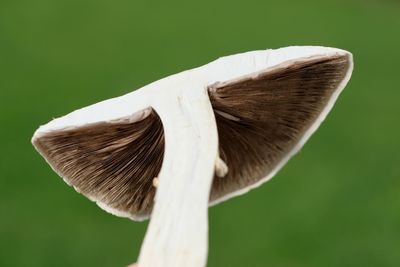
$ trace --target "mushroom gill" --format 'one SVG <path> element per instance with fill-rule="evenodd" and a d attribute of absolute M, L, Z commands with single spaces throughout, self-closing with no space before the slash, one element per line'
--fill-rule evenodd
<path fill-rule="evenodd" d="M 164 136 L 162 123 L 155 111 L 152 108 L 148 115 L 140 121 L 130 122 L 129 119 L 110 122 L 102 122 L 71 129 L 48 132 L 35 140 L 35 145 L 46 159 L 61 176 L 79 192 L 105 206 L 122 213 L 133 215 L 138 218 L 148 216 L 152 210 L 155 188 L 152 183 L 154 178 L 158 175 L 162 165 L 164 150 Z"/>
<path fill-rule="evenodd" d="M 279 164 L 295 147 L 300 141 L 307 130 L 313 125 L 328 103 L 344 78 L 350 66 L 349 55 L 338 54 L 329 56 L 316 56 L 299 60 L 286 62 L 253 75 L 224 83 L 218 83 L 209 87 L 209 96 L 215 113 L 218 129 L 220 149 L 220 156 L 230 169 L 224 178 L 214 177 L 210 198 L 211 201 L 216 201 L 224 196 L 256 183 L 270 174 Z"/>

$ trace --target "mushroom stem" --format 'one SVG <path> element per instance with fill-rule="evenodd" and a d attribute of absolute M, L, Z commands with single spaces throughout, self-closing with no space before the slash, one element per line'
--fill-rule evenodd
<path fill-rule="evenodd" d="M 209 195 L 218 156 L 218 137 L 214 114 L 206 90 L 194 90 L 190 87 L 190 90 L 181 90 L 173 97 L 169 95 L 160 95 L 159 100 L 153 106 L 159 114 L 163 123 L 165 138 L 165 150 L 163 166 L 158 176 L 159 180 L 151 220 L 140 252 L 139 261 L 139 267 L 205 267 L 208 249 L 208 213 Z"/>

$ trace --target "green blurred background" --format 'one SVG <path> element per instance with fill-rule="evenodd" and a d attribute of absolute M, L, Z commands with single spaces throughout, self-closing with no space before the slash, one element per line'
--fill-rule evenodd
<path fill-rule="evenodd" d="M 242 197 L 237 198 L 210 209 L 210 267 L 269 266 L 279 267 L 400 266 L 400 127 L 399 123 L 400 109 L 400 1 L 394 1 L 254 1 L 173 1 L 35 0 L 0 0 L 0 127 L 0 266 L 124 266 L 136 260 L 147 225 L 109 215 L 65 184 L 33 149 L 30 139 L 35 129 L 53 118 L 98 101 L 123 94 L 167 75 L 204 64 L 220 56 L 251 50 L 309 44 L 339 47 L 354 52 L 355 70 L 352 79 L 324 124 L 302 150 L 272 181 Z"/>

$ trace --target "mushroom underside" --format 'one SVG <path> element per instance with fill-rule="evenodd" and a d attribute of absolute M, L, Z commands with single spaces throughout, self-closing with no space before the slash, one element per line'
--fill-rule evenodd
<path fill-rule="evenodd" d="M 300 141 L 306 132 L 316 121 L 345 77 L 349 67 L 349 55 L 320 56 L 284 63 L 255 75 L 230 82 L 217 84 L 209 88 L 209 94 L 211 103 L 215 112 L 219 136 L 220 156 L 230 169 L 224 178 L 214 177 L 210 200 L 215 201 L 227 195 L 256 183 L 274 170 L 286 155 L 291 152 Z"/>
<path fill-rule="evenodd" d="M 116 211 L 132 215 L 137 218 L 148 216 L 152 207 L 156 189 L 153 185 L 153 181 L 160 171 L 163 160 L 164 150 L 164 135 L 161 120 L 155 111 L 151 109 L 149 115 L 142 120 L 134 122 L 124 121 L 108 123 L 104 122 L 73 129 L 50 132 L 35 140 L 35 145 L 61 176 L 79 192 L 92 199 Z"/>
<path fill-rule="evenodd" d="M 214 111 L 218 129 L 220 149 L 220 156 L 228 167 L 228 172 L 223 178 L 215 176 L 211 190 L 210 201 L 214 201 L 243 188 L 248 187 L 268 175 L 302 138 L 304 134 L 314 123 L 345 76 L 349 67 L 349 59 L 347 55 L 337 55 L 326 57 L 316 57 L 278 65 L 257 74 L 233 81 L 209 86 L 209 96 Z M 37 148 L 58 173 L 79 192 L 115 210 L 138 217 L 147 217 L 151 212 L 156 189 L 153 183 L 161 169 L 164 153 L 164 135 L 162 121 L 153 109 L 145 119 L 135 122 L 124 121 L 108 123 L 103 122 L 72 129 L 49 132 L 36 139 L 34 143 Z"/>

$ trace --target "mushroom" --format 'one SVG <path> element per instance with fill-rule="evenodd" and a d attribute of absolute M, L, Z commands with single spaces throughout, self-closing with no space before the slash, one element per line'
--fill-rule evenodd
<path fill-rule="evenodd" d="M 256 51 L 220 58 L 206 65 L 161 79 L 123 96 L 100 102 L 51 121 L 37 130 L 32 139 L 33 145 L 65 182 L 110 213 L 139 221 L 152 217 L 139 256 L 139 267 L 200 267 L 206 265 L 208 245 L 208 206 L 245 193 L 267 181 L 300 149 L 325 118 L 350 78 L 353 66 L 351 53 L 340 49 L 314 46 L 300 46 L 270 50 Z"/>

